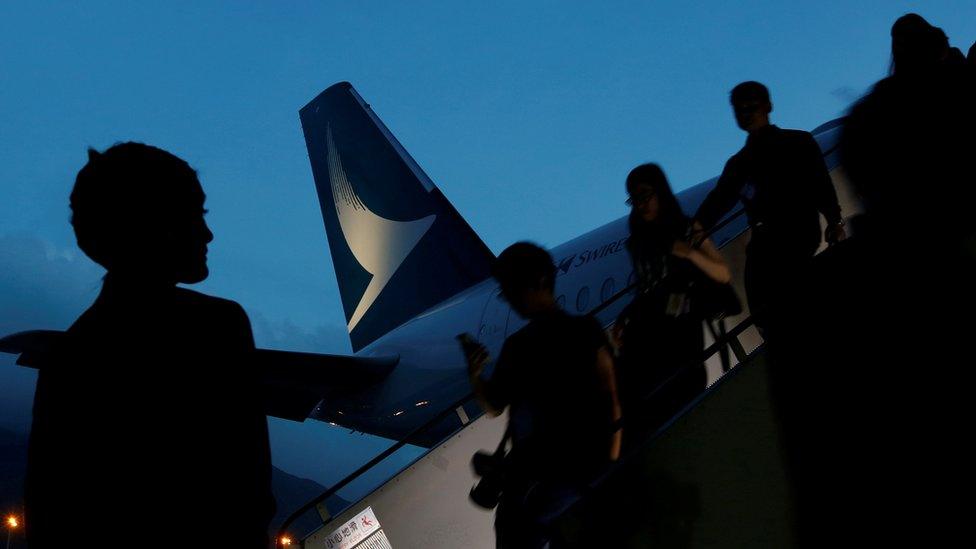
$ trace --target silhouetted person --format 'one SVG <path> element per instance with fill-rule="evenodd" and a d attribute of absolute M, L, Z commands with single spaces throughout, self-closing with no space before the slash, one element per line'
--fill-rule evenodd
<path fill-rule="evenodd" d="M 214 238 L 204 220 L 204 194 L 194 171 L 186 162 L 161 149 L 137 143 L 121 143 L 101 153 L 90 149 L 88 163 L 79 171 L 71 196 L 72 222 L 80 249 L 108 270 L 99 296 L 71 327 L 53 359 L 41 366 L 36 388 L 25 493 L 29 547 L 36 549 L 76 546 L 122 547 L 140 543 L 163 547 L 213 546 L 267 548 L 267 525 L 275 507 L 270 491 L 270 459 L 267 429 L 249 356 L 254 346 L 248 318 L 239 304 L 177 287 L 178 283 L 197 283 L 207 278 L 207 244 Z"/>
<path fill-rule="evenodd" d="M 661 168 L 655 164 L 644 164 L 633 169 L 625 181 L 632 211 L 629 218 L 630 234 L 627 245 L 638 281 L 637 295 L 618 318 L 615 329 L 620 335 L 621 348 L 619 365 L 621 396 L 627 421 L 638 421 L 648 429 L 654 429 L 672 417 L 705 389 L 708 378 L 702 358 L 704 348 L 703 325 L 705 318 L 693 302 L 694 286 L 707 278 L 723 284 L 730 283 L 731 273 L 724 259 L 710 239 L 706 239 L 697 250 L 690 245 L 692 223 L 682 211 Z M 645 397 L 656 388 L 656 394 L 645 402 Z M 629 435 L 627 441 L 640 443 Z"/>
<path fill-rule="evenodd" d="M 976 42 L 974 42 L 969 49 L 967 55 L 967 62 L 970 68 L 976 68 Z"/>
<path fill-rule="evenodd" d="M 943 30 L 930 24 L 918 14 L 910 13 L 899 18 L 893 25 L 891 31 L 892 44 L 891 63 L 891 74 L 906 74 L 928 70 L 937 65 L 944 63 L 949 55 L 950 49 L 947 37 Z"/>
<path fill-rule="evenodd" d="M 965 56 L 959 48 L 955 47 L 950 47 L 948 51 L 945 61 L 946 64 L 950 65 L 961 66 L 959 67 L 965 66 L 967 61 Z"/>
<path fill-rule="evenodd" d="M 758 82 L 748 81 L 733 87 L 730 98 L 738 126 L 749 134 L 745 146 L 729 159 L 716 185 L 700 206 L 694 218 L 708 231 L 740 201 L 744 204 L 752 231 L 747 250 L 745 285 L 751 315 L 759 328 L 768 329 L 774 306 L 784 305 L 779 298 L 792 292 L 797 274 L 805 270 L 821 242 L 820 213 L 827 219 L 824 239 L 831 243 L 843 240 L 846 236 L 836 193 L 818 146 L 809 132 L 781 129 L 769 122 L 772 106 L 767 88 Z"/>
<path fill-rule="evenodd" d="M 882 223 L 886 230 L 898 231 L 898 238 L 909 238 L 927 248 L 952 241 L 972 227 L 973 173 L 974 129 L 972 116 L 976 106 L 972 90 L 974 74 L 962 67 L 944 64 L 939 52 L 947 51 L 943 32 L 914 13 L 898 18 L 892 29 L 892 56 L 896 70 L 891 76 L 877 83 L 869 95 L 855 105 L 845 124 L 842 145 L 844 169 L 872 210 L 871 217 Z M 910 32 L 903 30 L 910 21 Z"/>
<path fill-rule="evenodd" d="M 788 462 L 797 494 L 801 538 L 808 547 L 829 546 L 841 537 L 850 545 L 899 544 L 945 546 L 964 536 L 968 510 L 956 503 L 957 488 L 968 481 L 974 455 L 964 434 L 971 427 L 971 315 L 976 303 L 972 282 L 976 276 L 976 242 L 972 212 L 976 175 L 972 152 L 976 147 L 976 91 L 970 71 L 937 60 L 938 33 L 926 34 L 916 15 L 895 22 L 892 47 L 896 70 L 852 109 L 844 125 L 840 146 L 841 162 L 866 208 L 855 236 L 821 255 L 795 306 L 803 313 L 770 343 L 770 381 L 785 437 Z M 906 52 L 902 32 L 906 24 L 932 48 L 916 53 Z"/>
<path fill-rule="evenodd" d="M 509 247 L 498 256 L 492 270 L 506 299 L 516 313 L 530 321 L 527 325 L 506 339 L 490 377 L 484 378 L 481 372 L 488 361 L 487 349 L 479 347 L 468 356 L 469 372 L 474 391 L 487 411 L 497 416 L 508 407 L 512 448 L 507 458 L 506 479 L 496 513 L 495 525 L 498 548 L 541 548 L 551 535 L 544 524 L 571 503 L 574 496 L 619 454 L 621 431 L 611 434 L 612 422 L 620 417 L 612 359 L 603 330 L 593 318 L 570 316 L 559 308 L 553 295 L 555 267 L 548 252 L 530 243 L 520 242 Z"/>

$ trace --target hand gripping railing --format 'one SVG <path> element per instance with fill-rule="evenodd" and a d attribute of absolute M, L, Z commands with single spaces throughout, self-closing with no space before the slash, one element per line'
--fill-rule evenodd
<path fill-rule="evenodd" d="M 438 413 L 422 425 L 326 490 L 303 505 L 289 516 L 278 529 L 275 539 L 275 547 L 281 547 L 289 527 L 301 516 L 323 502 L 366 472 L 452 414 L 459 408 L 475 398 L 475 393 L 470 393 Z M 734 340 L 733 349 L 740 348 L 737 337 L 751 325 L 751 318 L 747 318 L 705 350 L 702 362 L 708 359 Z M 595 316 L 620 299 L 628 295 L 638 286 L 636 282 L 619 291 L 587 313 L 587 316 Z M 725 227 L 744 213 L 744 209 L 739 209 L 711 228 L 701 239 L 706 238 Z M 676 374 L 663 382 L 644 398 L 645 401 L 651 398 L 688 366 L 680 367 Z M 625 423 L 625 418 L 621 418 L 613 424 L 613 433 Z M 323 526 L 332 521 L 331 517 L 323 522 Z M 737 357 L 740 361 L 744 358 L 736 352 Z M 694 364 L 701 364 L 696 360 Z"/>

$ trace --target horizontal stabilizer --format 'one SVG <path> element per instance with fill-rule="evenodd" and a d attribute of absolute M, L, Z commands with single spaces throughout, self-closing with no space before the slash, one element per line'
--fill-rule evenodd
<path fill-rule="evenodd" d="M 256 360 L 260 367 L 266 398 L 266 409 L 269 415 L 302 422 L 309 416 L 320 401 L 338 394 L 345 394 L 366 388 L 384 379 L 399 361 L 399 357 L 356 357 L 258 349 L 256 353 Z"/>
<path fill-rule="evenodd" d="M 260 373 L 264 390 L 266 411 L 268 415 L 303 422 L 322 399 L 363 389 L 383 380 L 399 361 L 399 357 L 358 357 L 257 349 L 253 356 Z M 52 330 L 33 330 L 13 334 L 0 339 L 0 352 L 20 355 L 16 364 L 40 369 L 48 358 L 63 342 L 66 336 L 65 332 Z"/>
<path fill-rule="evenodd" d="M 0 352 L 19 355 L 17 363 L 19 365 L 37 368 L 43 361 L 45 356 L 58 346 L 65 336 L 65 332 L 54 330 L 31 330 L 16 333 L 0 338 Z"/>

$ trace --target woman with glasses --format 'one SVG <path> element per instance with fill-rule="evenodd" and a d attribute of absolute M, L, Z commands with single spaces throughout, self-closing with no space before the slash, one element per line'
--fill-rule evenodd
<path fill-rule="evenodd" d="M 702 357 L 704 345 L 703 326 L 704 317 L 697 311 L 690 294 L 696 281 L 706 278 L 722 284 L 730 283 L 732 272 L 712 241 L 706 238 L 697 246 L 692 244 L 694 233 L 700 230 L 682 211 L 662 169 L 657 164 L 644 164 L 633 169 L 625 181 L 631 213 L 629 219 L 630 237 L 627 244 L 637 281 L 636 296 L 619 317 L 614 328 L 620 347 L 619 377 L 625 417 L 636 418 L 638 431 L 653 430 L 678 412 L 706 387 L 706 373 Z"/>

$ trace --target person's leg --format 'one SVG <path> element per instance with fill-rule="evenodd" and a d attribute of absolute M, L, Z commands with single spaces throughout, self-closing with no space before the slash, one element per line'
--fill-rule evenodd
<path fill-rule="evenodd" d="M 784 323 L 788 323 L 796 312 L 795 304 L 802 293 L 806 291 L 805 285 L 802 281 L 807 279 L 812 264 L 813 252 L 808 246 L 798 247 L 794 244 L 772 241 L 769 237 L 755 240 L 748 246 L 745 273 L 745 287 L 751 316 L 764 339 L 769 340 L 771 332 L 775 333 Z"/>
<path fill-rule="evenodd" d="M 495 514 L 494 528 L 496 537 L 496 549 L 511 549 L 517 547 L 516 543 L 518 536 L 516 530 L 517 525 L 515 523 L 518 519 L 517 513 L 510 509 L 510 505 L 503 496 L 496 509 Z"/>
<path fill-rule="evenodd" d="M 767 325 L 768 290 L 770 282 L 768 275 L 769 270 L 766 257 L 757 247 L 750 243 L 747 253 L 747 257 L 744 274 L 744 282 L 749 312 L 753 322 L 762 335 L 766 337 L 765 332 Z"/>
<path fill-rule="evenodd" d="M 548 535 L 539 519 L 539 509 L 529 507 L 526 502 L 532 491 L 532 487 L 527 483 L 513 486 L 507 486 L 503 492 L 496 510 L 495 519 L 496 549 L 541 549 L 548 541 Z"/>

